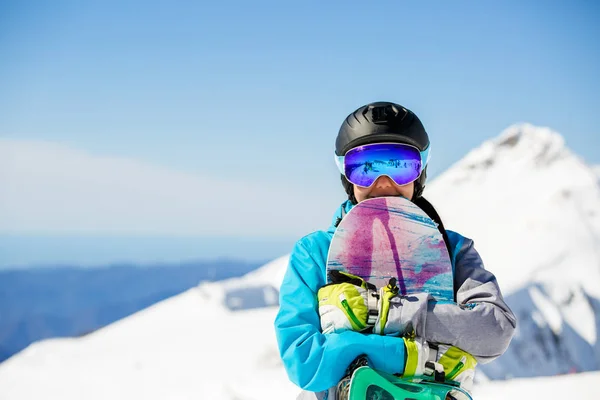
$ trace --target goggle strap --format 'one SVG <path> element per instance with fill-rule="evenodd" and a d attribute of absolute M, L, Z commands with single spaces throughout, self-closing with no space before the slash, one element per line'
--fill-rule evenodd
<path fill-rule="evenodd" d="M 334 151 L 334 159 L 338 168 L 338 169 L 343 176 L 345 174 L 344 169 L 344 161 L 345 157 L 343 156 L 338 156 Z"/>
<path fill-rule="evenodd" d="M 431 145 L 429 145 L 424 151 L 420 152 L 422 164 L 421 168 L 421 172 L 423 171 L 428 164 L 430 160 L 431 155 L 430 148 L 431 150 Z"/>

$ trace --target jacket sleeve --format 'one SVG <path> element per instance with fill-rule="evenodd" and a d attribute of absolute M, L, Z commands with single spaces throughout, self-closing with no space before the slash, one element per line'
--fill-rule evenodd
<path fill-rule="evenodd" d="M 318 288 L 324 284 L 324 264 L 320 265 L 311 255 L 300 240 L 296 245 L 290 257 L 290 261 L 280 291 L 280 308 L 275 321 L 275 329 L 280 354 L 289 377 L 293 383 L 306 390 L 316 392 L 326 390 L 336 385 L 343 376 L 350 363 L 359 355 L 366 354 L 374 367 L 390 373 L 403 373 L 405 356 L 403 340 L 399 338 L 363 334 L 351 331 L 340 333 L 321 334 L 317 295 Z"/>
<path fill-rule="evenodd" d="M 492 273 L 484 269 L 482 260 L 473 245 L 473 241 L 465 238 L 456 256 L 455 269 L 456 303 L 433 301 L 429 295 L 424 293 L 393 299 L 396 303 L 391 306 L 389 319 L 394 319 L 393 323 L 402 329 L 415 331 L 415 334 L 431 342 L 453 345 L 473 355 L 481 363 L 486 363 L 502 355 L 509 345 L 516 327 L 516 318 L 504 300 L 495 277 Z"/>

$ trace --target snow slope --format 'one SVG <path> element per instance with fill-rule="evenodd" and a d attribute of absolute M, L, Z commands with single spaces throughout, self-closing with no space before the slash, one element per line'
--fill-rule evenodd
<path fill-rule="evenodd" d="M 276 307 L 231 312 L 223 304 L 226 292 L 221 284 L 206 284 L 167 300 L 83 338 L 46 340 L 33 345 L 17 356 L 0 365 L 0 396 L 3 400 L 36 399 L 143 399 L 279 400 L 295 398 L 299 390 L 288 381 L 277 352 L 272 324 L 276 311 Z M 477 385 L 474 393 L 477 400 L 551 398 L 597 399 L 597 393 L 592 392 L 593 384 L 600 379 L 600 372 L 557 377 L 488 382 Z M 287 260 L 283 258 L 262 271 L 284 269 Z M 230 288 L 245 286 L 243 280 L 237 280 L 237 284 L 228 283 Z M 252 284 L 269 282 L 254 280 Z"/>
<path fill-rule="evenodd" d="M 541 399 L 548 400 L 553 399 L 598 400 L 597 385 L 600 380 L 600 372 L 589 372 L 585 373 L 540 378 L 520 379 L 516 379 L 509 381 L 496 381 L 476 386 L 473 393 L 475 400 L 526 400 Z"/>
<path fill-rule="evenodd" d="M 561 137 L 548 129 L 519 124 L 508 129 L 500 137 L 485 143 L 427 187 L 426 195 L 438 208 L 447 226 L 473 238 L 488 268 L 495 273 L 519 319 L 516 337 L 505 355 L 482 369 L 486 378 L 545 375 L 599 368 L 598 331 L 600 327 L 599 229 L 600 197 L 596 172 L 565 147 Z M 0 365 L 0 399 L 37 399 L 211 399 L 238 400 L 294 398 L 298 389 L 288 381 L 277 351 L 273 326 L 277 301 L 277 293 L 288 259 L 283 257 L 244 277 L 217 283 L 206 283 L 82 338 L 48 340 L 37 343 Z M 479 383 L 475 393 L 477 399 L 573 398 L 586 399 L 598 398 L 589 389 L 600 377 L 599 372 L 554 377 Z"/>
<path fill-rule="evenodd" d="M 237 285 L 247 287 L 256 283 L 267 284 L 258 280 L 261 274 L 274 270 L 283 272 L 288 259 L 282 258 L 266 266 L 255 274 L 244 279 L 231 280 L 224 285 L 216 283 L 205 284 L 162 302 L 82 338 L 45 340 L 34 344 L 0 365 L 0 398 L 5 399 L 138 399 L 259 399 L 265 388 L 277 393 L 290 393 L 297 389 L 288 381 L 277 353 L 273 325 L 276 307 L 231 312 L 224 304 L 227 291 Z"/>

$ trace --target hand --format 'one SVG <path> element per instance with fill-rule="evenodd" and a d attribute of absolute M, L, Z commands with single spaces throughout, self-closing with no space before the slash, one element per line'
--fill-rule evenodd
<path fill-rule="evenodd" d="M 427 315 L 429 302 L 434 298 L 427 292 L 413 293 L 406 295 L 400 295 L 396 283 L 396 279 L 391 278 L 387 286 L 382 288 L 379 292 L 378 317 L 373 329 L 373 333 L 382 335 L 397 336 L 404 336 L 408 333 L 416 332 L 417 335 L 422 335 L 425 325 Z"/>
<path fill-rule="evenodd" d="M 403 376 L 409 378 L 415 377 L 416 378 L 428 377 L 437 380 L 452 381 L 458 383 L 460 387 L 468 391 L 472 389 L 475 370 L 477 362 L 473 356 L 466 352 L 454 346 L 429 344 L 421 338 L 404 338 L 407 357 Z"/>
<path fill-rule="evenodd" d="M 375 286 L 354 275 L 334 270 L 328 274 L 331 283 L 322 287 L 318 292 L 319 310 L 322 333 L 341 332 L 348 330 L 363 331 L 372 327 L 376 321 L 378 312 L 377 293 Z"/>
<path fill-rule="evenodd" d="M 403 332 L 393 331 L 395 327 L 388 326 L 388 319 L 390 311 L 390 307 L 395 308 L 401 307 L 400 297 L 398 297 L 398 290 L 396 278 L 391 278 L 388 285 L 380 289 L 378 297 L 377 318 L 373 328 L 373 333 L 383 335 L 388 334 L 392 334 L 396 335 Z M 391 304 L 392 299 L 395 299 L 393 307 Z"/>

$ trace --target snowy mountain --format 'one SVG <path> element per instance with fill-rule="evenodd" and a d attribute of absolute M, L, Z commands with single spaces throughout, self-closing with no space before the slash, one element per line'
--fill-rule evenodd
<path fill-rule="evenodd" d="M 223 283 L 205 283 L 180 295 L 173 297 L 86 336 L 75 339 L 53 339 L 35 343 L 0 365 L 0 398 L 8 400 L 13 399 L 51 398 L 62 399 L 228 399 L 290 398 L 298 390 L 288 380 L 278 355 L 273 325 L 276 307 L 265 307 L 248 310 L 231 311 L 225 303 L 249 288 L 256 288 L 254 294 L 265 288 L 264 303 L 276 305 L 278 300 L 271 297 L 271 289 L 280 284 L 287 262 L 287 257 L 283 257 L 242 278 L 232 279 Z M 243 308 L 244 299 L 242 295 L 235 304 L 237 308 Z"/>
<path fill-rule="evenodd" d="M 80 266 L 58 266 L 32 267 L 20 269 L 0 270 L 0 363 L 35 341 L 53 337 L 75 337 L 91 332 L 195 286 L 202 281 L 216 281 L 242 275 L 259 267 L 259 262 L 252 263 L 224 259 L 209 261 L 191 261 L 175 263 L 133 264 L 117 264 L 84 268 Z"/>
<path fill-rule="evenodd" d="M 433 182 L 426 190 L 426 195 L 437 207 L 447 228 L 473 238 L 487 268 L 493 272 L 518 318 L 518 326 L 515 338 L 506 354 L 490 365 L 482 366 L 481 370 L 490 378 L 524 377 L 600 369 L 600 345 L 597 336 L 600 325 L 600 185 L 597 172 L 567 148 L 562 137 L 549 129 L 524 124 L 510 127 L 499 136 L 477 148 Z"/>
<path fill-rule="evenodd" d="M 447 227 L 475 239 L 476 245 L 488 268 L 495 272 L 504 291 L 511 291 L 522 285 L 524 281 L 554 279 L 560 275 L 561 286 L 568 284 L 580 284 L 591 294 L 600 297 L 600 188 L 595 171 L 566 147 L 562 137 L 549 129 L 524 124 L 510 127 L 496 139 L 486 142 L 440 176 L 427 188 L 425 194 L 436 206 Z"/>
<path fill-rule="evenodd" d="M 497 138 L 483 144 L 433 182 L 426 190 L 426 195 L 439 210 L 447 227 L 474 239 L 488 269 L 494 272 L 519 320 L 517 334 L 507 353 L 492 364 L 483 366 L 479 381 L 514 376 L 554 375 L 560 373 L 599 369 L 598 332 L 600 324 L 600 190 L 596 172 L 566 148 L 561 137 L 548 129 L 519 124 L 508 129 Z M 81 338 L 48 340 L 36 343 L 0 365 L 0 399 L 46 398 L 75 399 L 207 399 L 240 400 L 293 398 L 299 390 L 288 381 L 277 351 L 273 326 L 277 301 L 277 289 L 285 272 L 288 257 L 282 257 L 243 277 L 216 283 L 206 283 Z M 475 388 L 476 399 L 529 399 L 533 397 L 593 399 L 598 396 L 589 389 L 600 377 L 598 372 L 557 377 L 483 382 Z"/>

